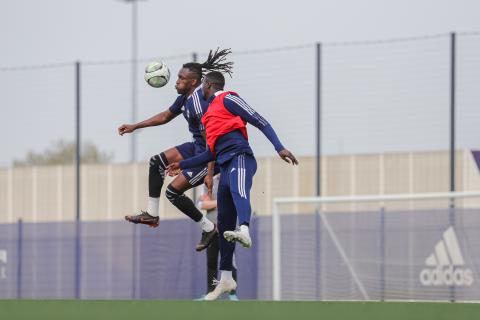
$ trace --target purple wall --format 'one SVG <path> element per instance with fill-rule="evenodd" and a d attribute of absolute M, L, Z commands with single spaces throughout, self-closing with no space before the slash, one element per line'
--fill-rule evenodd
<path fill-rule="evenodd" d="M 281 215 L 281 264 L 282 300 L 361 300 L 366 298 L 358 282 L 362 283 L 370 300 L 450 300 L 467 301 L 480 300 L 480 209 L 440 208 L 425 210 L 394 210 L 338 212 L 322 216 L 314 214 Z M 82 222 L 77 229 L 75 222 L 55 223 L 24 223 L 0 225 L 0 298 L 63 299 L 195 299 L 206 292 L 206 253 L 198 253 L 193 249 L 200 236 L 199 227 L 187 220 L 163 220 L 158 229 L 122 222 Z M 259 217 L 252 221 L 253 248 L 247 250 L 237 245 L 237 263 L 239 271 L 238 294 L 241 299 L 272 299 L 272 240 L 271 217 Z M 348 259 L 341 255 L 342 250 Z"/>
<path fill-rule="evenodd" d="M 124 222 L 82 222 L 78 239 L 75 222 L 47 223 L 21 223 L 0 225 L 0 298 L 26 298 L 30 299 L 51 298 L 68 299 L 75 298 L 77 290 L 81 299 L 195 299 L 206 292 L 206 252 L 197 253 L 194 248 L 200 237 L 200 229 L 188 220 L 169 220 L 162 221 L 159 228 L 153 229 L 139 225 L 135 226 Z M 239 281 L 238 296 L 243 299 L 256 299 L 256 252 L 238 247 L 237 260 L 239 271 Z M 75 251 L 77 240 L 79 245 L 79 252 Z M 7 261 L 1 260 L 4 254 Z"/>

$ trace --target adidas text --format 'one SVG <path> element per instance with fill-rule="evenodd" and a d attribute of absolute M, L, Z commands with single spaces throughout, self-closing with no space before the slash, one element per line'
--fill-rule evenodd
<path fill-rule="evenodd" d="M 458 267 L 449 266 L 445 267 L 438 267 L 433 269 L 427 268 L 423 269 L 420 274 L 420 281 L 422 285 L 427 286 L 471 286 L 474 281 L 473 277 L 472 270 L 468 268 L 460 268 Z"/>
<path fill-rule="evenodd" d="M 426 268 L 422 269 L 419 276 L 419 279 L 422 285 L 427 286 L 471 286 L 474 282 L 472 270 L 465 267 L 465 261 L 454 229 L 451 225 L 443 234 L 442 238 L 434 247 L 434 252 L 425 259 Z"/>

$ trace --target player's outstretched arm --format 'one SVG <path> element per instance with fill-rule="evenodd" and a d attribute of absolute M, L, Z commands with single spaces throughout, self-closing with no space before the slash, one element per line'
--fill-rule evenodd
<path fill-rule="evenodd" d="M 282 150 L 278 152 L 279 155 L 285 162 L 290 163 L 293 165 L 298 165 L 299 163 L 295 157 L 289 150 L 285 149 Z"/>
<path fill-rule="evenodd" d="M 173 114 L 170 110 L 166 110 L 150 118 L 135 124 L 125 124 L 121 125 L 118 129 L 118 134 L 122 135 L 126 133 L 130 133 L 138 129 L 148 127 L 162 125 L 170 121 L 175 118 L 179 114 Z"/>
<path fill-rule="evenodd" d="M 240 116 L 243 120 L 256 127 L 263 133 L 272 144 L 277 152 L 279 152 L 285 149 L 279 139 L 276 133 L 271 125 L 259 114 L 251 107 L 241 98 L 234 94 L 228 94 L 224 100 L 224 104 L 228 111 L 235 115 Z"/>
<path fill-rule="evenodd" d="M 170 176 L 177 174 L 179 170 L 182 170 L 201 166 L 205 166 L 208 163 L 214 160 L 214 157 L 212 153 L 207 149 L 206 151 L 194 157 L 186 159 L 179 162 L 175 162 L 168 165 L 166 171 Z"/>

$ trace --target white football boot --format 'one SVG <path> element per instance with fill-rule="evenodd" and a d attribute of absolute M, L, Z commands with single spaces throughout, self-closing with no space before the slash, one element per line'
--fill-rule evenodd
<path fill-rule="evenodd" d="M 222 234 L 226 240 L 230 242 L 236 241 L 240 243 L 244 248 L 250 248 L 252 245 L 252 241 L 249 234 L 248 229 L 237 229 L 233 231 L 226 231 Z"/>
<path fill-rule="evenodd" d="M 233 290 L 236 290 L 237 286 L 237 284 L 235 280 L 231 279 L 222 279 L 222 280 L 214 282 L 216 285 L 215 289 L 207 294 L 204 298 L 205 301 L 210 301 L 218 299 L 221 295 L 225 293 L 229 293 Z"/>

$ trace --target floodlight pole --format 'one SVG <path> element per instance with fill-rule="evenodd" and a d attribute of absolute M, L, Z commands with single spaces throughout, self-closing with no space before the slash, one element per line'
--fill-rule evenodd
<path fill-rule="evenodd" d="M 121 0 L 121 1 L 132 4 L 131 30 L 131 97 L 131 122 L 132 124 L 137 122 L 137 79 L 136 75 L 137 71 L 137 62 L 138 40 L 138 22 L 137 24 L 138 9 L 137 2 L 141 0 Z M 137 160 L 137 143 L 135 134 L 131 134 L 130 137 L 131 146 L 130 147 L 130 162 L 133 163 Z"/>
<path fill-rule="evenodd" d="M 137 61 L 137 6 L 137 1 L 132 1 L 132 62 L 131 79 L 132 83 L 132 87 L 131 98 L 132 108 L 131 115 L 132 123 L 136 123 L 137 119 L 137 83 L 136 79 Z M 136 135 L 131 133 L 131 153 L 130 162 L 134 163 L 136 161 L 137 151 Z"/>

